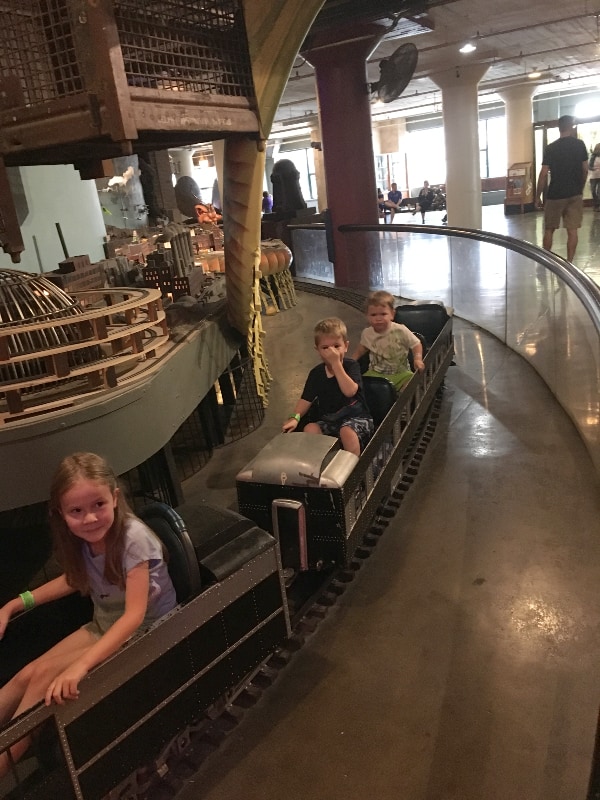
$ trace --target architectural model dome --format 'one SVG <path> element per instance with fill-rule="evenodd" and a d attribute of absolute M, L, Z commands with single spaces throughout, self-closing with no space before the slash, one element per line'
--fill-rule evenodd
<path fill-rule="evenodd" d="M 156 352 L 156 347 L 167 340 L 168 334 L 159 289 L 118 289 L 102 288 L 69 294 L 45 277 L 9 269 L 0 269 L 0 416 L 49 412 L 90 392 L 113 388 L 119 383 L 119 377 Z"/>
<path fill-rule="evenodd" d="M 2 324 L 22 322 L 26 319 L 30 321 L 37 321 L 43 318 L 54 317 L 58 314 L 66 316 L 81 312 L 72 310 L 77 306 L 75 301 L 61 289 L 45 277 L 13 269 L 0 269 L 0 320 Z"/>
<path fill-rule="evenodd" d="M 34 376 L 41 376 L 48 373 L 48 366 L 45 359 L 24 359 L 33 354 L 83 341 L 88 338 L 93 342 L 93 333 L 90 325 L 73 324 L 75 319 L 80 320 L 83 313 L 81 304 L 45 277 L 10 269 L 0 269 L 0 361 L 11 362 L 0 365 L 0 386 L 13 381 L 21 381 Z M 97 345 L 69 352 L 70 365 L 97 359 L 99 355 Z M 64 324 L 55 325 L 57 320 L 65 320 Z"/>

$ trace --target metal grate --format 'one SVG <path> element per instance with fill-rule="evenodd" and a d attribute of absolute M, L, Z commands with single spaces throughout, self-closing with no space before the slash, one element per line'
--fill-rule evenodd
<path fill-rule="evenodd" d="M 31 106 L 82 92 L 84 87 L 76 54 L 69 0 L 9 0 L 9 3 L 0 2 L 3 13 L 3 21 L 0 27 L 0 78 L 17 79 L 23 92 L 26 105 Z"/>
<path fill-rule="evenodd" d="M 122 0 L 114 3 L 114 11 L 129 85 L 178 91 L 200 92 L 234 96 L 253 97 L 254 91 L 243 16 L 239 0 L 162 0 L 158 2 L 146 2 L 142 0 Z"/>
<path fill-rule="evenodd" d="M 179 504 L 178 486 L 173 482 L 178 480 L 172 471 L 169 445 L 156 453 L 134 468 L 119 476 L 119 482 L 124 491 L 128 502 L 134 511 L 154 502 L 162 502 L 177 508 Z"/>
<path fill-rule="evenodd" d="M 223 444 L 229 444 L 242 438 L 257 429 L 264 419 L 264 406 L 257 390 L 252 360 L 248 358 L 241 360 L 236 358 L 218 380 L 223 402 L 220 407 L 223 435 Z"/>
<path fill-rule="evenodd" d="M 147 3 L 143 0 L 115 0 L 113 8 L 129 85 L 173 91 L 183 91 L 253 98 L 254 90 L 243 15 L 240 0 L 165 0 Z M 5 93 L 3 104 L 22 105 L 23 100 L 19 95 L 22 89 L 25 105 L 32 106 L 84 92 L 86 88 L 84 61 L 90 56 L 84 43 L 91 33 L 84 0 L 0 0 L 3 22 L 0 28 L 0 78 L 12 83 L 10 94 Z"/>
<path fill-rule="evenodd" d="M 170 442 L 179 478 L 182 482 L 192 476 L 206 465 L 211 457 L 214 446 L 218 443 L 214 431 L 214 420 L 213 411 L 216 406 L 216 396 L 213 388 L 177 430 Z"/>
<path fill-rule="evenodd" d="M 210 459 L 214 448 L 237 441 L 258 428 L 264 419 L 264 406 L 257 392 L 252 362 L 249 358 L 243 359 L 237 354 L 227 369 L 223 372 L 218 381 L 192 413 L 177 430 L 170 443 L 180 480 L 186 480 L 205 466 Z"/>

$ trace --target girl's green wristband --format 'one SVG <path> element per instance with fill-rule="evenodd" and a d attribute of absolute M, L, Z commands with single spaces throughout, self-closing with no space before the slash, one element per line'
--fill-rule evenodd
<path fill-rule="evenodd" d="M 28 591 L 18 594 L 23 603 L 25 612 L 34 608 L 35 604 L 35 600 L 32 593 Z"/>
<path fill-rule="evenodd" d="M 300 422 L 301 416 L 301 415 L 297 413 L 290 416 L 290 419 L 294 419 L 298 422 Z"/>

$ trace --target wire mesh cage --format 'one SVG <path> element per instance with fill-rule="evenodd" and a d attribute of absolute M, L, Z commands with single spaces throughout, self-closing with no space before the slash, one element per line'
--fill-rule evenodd
<path fill-rule="evenodd" d="M 66 0 L 19 0 L 19 2 L 8 2 L 8 8 L 3 9 L 3 24 L 0 30 L 0 77 L 14 79 L 12 100 L 19 105 L 18 100 L 29 106 L 76 94 L 84 90 L 84 84 L 78 61 L 75 40 L 71 4 Z"/>
<path fill-rule="evenodd" d="M 251 361 L 237 354 L 209 392 L 177 430 L 170 443 L 179 477 L 182 481 L 192 476 L 208 463 L 214 448 L 235 442 L 257 429 L 264 419 L 264 406 L 257 392 Z"/>
<path fill-rule="evenodd" d="M 75 162 L 115 157 L 131 150 L 131 142 L 140 141 L 139 149 L 155 149 L 192 143 L 238 131 L 257 132 L 258 124 L 254 109 L 254 85 L 241 0 L 150 0 L 6 0 L 0 34 L 0 152 L 8 165 Z M 80 146 L 96 141 L 96 150 Z"/>
<path fill-rule="evenodd" d="M 240 5 L 237 0 L 218 0 L 208 3 L 183 0 L 161 0 L 161 2 L 141 3 L 137 0 L 126 0 L 113 3 L 128 85 L 179 91 L 204 92 L 236 96 L 252 97 L 253 88 L 244 23 Z"/>
<path fill-rule="evenodd" d="M 154 501 L 161 501 L 177 507 L 180 501 L 177 487 L 198 472 L 209 462 L 214 449 L 235 442 L 258 428 L 264 419 L 264 406 L 257 392 L 251 361 L 238 353 L 209 392 L 179 427 L 167 445 L 144 462 L 120 477 L 127 490 L 128 498 L 135 509 Z"/>

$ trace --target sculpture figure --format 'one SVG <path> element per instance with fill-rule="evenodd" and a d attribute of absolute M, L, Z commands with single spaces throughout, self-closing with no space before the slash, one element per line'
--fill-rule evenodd
<path fill-rule="evenodd" d="M 283 159 L 275 162 L 271 175 L 271 179 L 273 187 L 273 213 L 288 213 L 307 208 L 306 202 L 304 201 L 299 180 L 300 175 L 293 162 L 288 159 Z"/>

